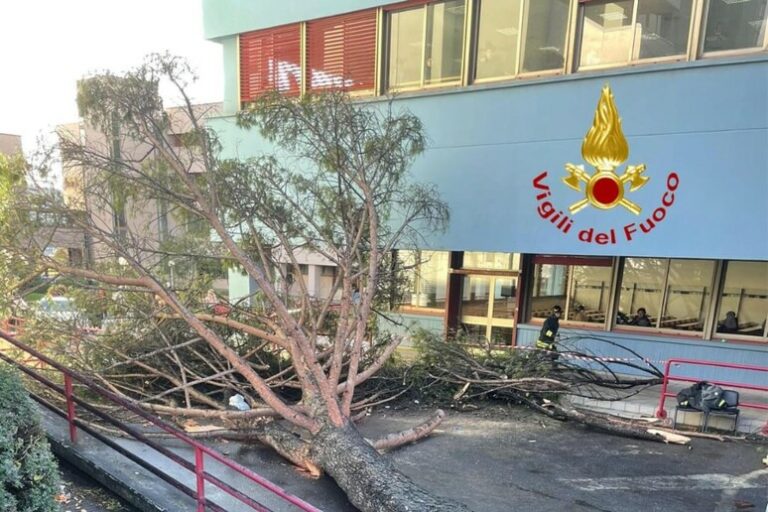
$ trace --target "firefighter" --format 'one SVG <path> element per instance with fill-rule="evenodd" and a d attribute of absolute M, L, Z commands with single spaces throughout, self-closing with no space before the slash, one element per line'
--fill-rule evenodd
<path fill-rule="evenodd" d="M 559 305 L 555 305 L 552 310 L 552 313 L 545 320 L 536 343 L 536 348 L 549 351 L 556 351 L 555 338 L 559 329 L 559 320 L 562 314 L 562 310 Z"/>

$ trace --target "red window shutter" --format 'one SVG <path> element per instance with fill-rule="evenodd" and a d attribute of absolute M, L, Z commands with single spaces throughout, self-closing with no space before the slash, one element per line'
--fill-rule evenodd
<path fill-rule="evenodd" d="M 300 29 L 298 24 L 241 34 L 240 39 L 240 93 L 242 102 L 252 101 L 262 94 L 275 90 L 287 95 L 299 95 L 301 87 L 301 50 Z"/>
<path fill-rule="evenodd" d="M 376 42 L 376 10 L 370 10 L 307 22 L 307 89 L 314 91 L 330 88 L 339 88 L 349 91 L 374 89 Z"/>

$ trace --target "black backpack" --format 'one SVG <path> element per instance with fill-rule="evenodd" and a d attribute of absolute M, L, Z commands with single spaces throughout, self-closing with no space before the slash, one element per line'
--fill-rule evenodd
<path fill-rule="evenodd" d="M 723 389 L 719 386 L 704 381 L 696 383 L 688 388 L 681 390 L 677 395 L 678 404 L 683 407 L 690 407 L 695 409 L 704 411 L 724 409 L 728 404 L 723 398 Z"/>

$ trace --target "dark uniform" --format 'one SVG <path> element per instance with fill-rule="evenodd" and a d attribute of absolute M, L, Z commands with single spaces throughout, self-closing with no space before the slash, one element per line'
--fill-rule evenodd
<path fill-rule="evenodd" d="M 551 315 L 545 319 L 538 339 L 536 343 L 536 348 L 546 350 L 552 351 L 556 350 L 555 341 L 555 337 L 559 329 L 559 309 L 555 309 Z"/>

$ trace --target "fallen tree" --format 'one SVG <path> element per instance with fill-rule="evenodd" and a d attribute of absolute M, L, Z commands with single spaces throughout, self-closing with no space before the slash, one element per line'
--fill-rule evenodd
<path fill-rule="evenodd" d="M 479 399 L 489 398 L 523 404 L 540 413 L 558 420 L 574 422 L 603 432 L 647 440 L 687 444 L 688 438 L 662 428 L 654 422 L 630 419 L 578 409 L 569 404 L 568 397 L 578 396 L 595 400 L 618 401 L 626 399 L 648 387 L 662 383 L 663 373 L 638 353 L 613 341 L 595 336 L 574 336 L 562 338 L 559 343 L 561 349 L 557 354 L 523 347 L 515 349 L 489 345 L 485 339 L 469 339 L 465 337 L 449 340 L 428 332 L 418 332 L 415 337 L 419 360 L 399 382 L 383 383 L 377 391 L 393 393 L 401 386 L 408 384 L 424 393 L 432 393 L 431 398 L 441 402 L 457 405 Z M 616 355 L 608 357 L 586 350 L 584 340 L 594 347 L 603 343 Z"/>
<path fill-rule="evenodd" d="M 338 91 L 295 100 L 273 95 L 265 96 L 237 117 L 242 130 L 256 129 L 276 151 L 247 159 L 222 156 L 216 133 L 205 126 L 204 116 L 184 91 L 192 77 L 185 63 L 170 56 L 152 56 L 141 66 L 120 76 L 106 73 L 79 82 L 78 105 L 86 127 L 100 136 L 86 143 L 81 133 L 60 132 L 60 150 L 66 169 L 80 169 L 84 202 L 37 201 L 34 205 L 19 197 L 10 209 L 14 214 L 2 231 L 2 246 L 54 271 L 99 325 L 99 330 L 74 330 L 64 321 L 57 327 L 48 319 L 30 321 L 25 334 L 28 340 L 45 340 L 71 364 L 87 371 L 109 388 L 152 410 L 179 417 L 213 414 L 231 424 L 246 420 L 262 441 L 311 472 L 323 470 L 335 479 L 354 505 L 364 511 L 468 511 L 465 505 L 431 495 L 398 471 L 373 446 L 390 448 L 428 434 L 443 419 L 440 413 L 427 425 L 373 444 L 359 435 L 351 419 L 359 396 L 355 391 L 385 364 L 401 340 L 377 331 L 373 314 L 383 290 L 390 291 L 391 254 L 398 245 L 414 246 L 425 231 L 443 228 L 449 215 L 433 188 L 408 179 L 409 164 L 424 150 L 426 139 L 419 119 L 406 112 L 395 112 L 390 105 L 355 104 Z M 245 303 L 217 309 L 203 299 L 211 280 L 201 269 L 205 261 L 223 261 L 247 274 L 260 290 Z M 41 217 L 49 230 L 81 229 L 98 254 L 79 263 L 48 255 L 39 238 Z M 312 297 L 302 278 L 301 252 L 319 255 L 336 268 L 328 297 Z M 161 243 L 150 235 L 161 211 L 170 212 L 180 230 Z M 181 106 L 169 113 L 157 91 L 161 83 L 177 94 Z M 228 399 L 237 393 L 249 411 L 227 410 Z M 94 207 L 107 215 L 93 215 Z"/>

